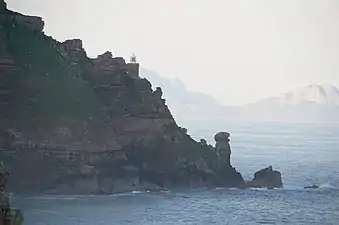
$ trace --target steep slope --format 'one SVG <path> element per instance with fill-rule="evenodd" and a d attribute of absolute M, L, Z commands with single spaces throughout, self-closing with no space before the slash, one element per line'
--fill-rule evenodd
<path fill-rule="evenodd" d="M 163 99 L 161 88 L 152 89 L 149 81 L 139 77 L 139 63 L 127 63 L 121 57 L 113 57 L 111 53 L 107 52 L 95 59 L 88 58 L 80 40 L 69 40 L 61 43 L 43 34 L 44 23 L 40 17 L 27 16 L 7 10 L 4 2 L 0 0 L 0 150 L 0 160 L 6 163 L 13 175 L 9 185 L 13 191 L 24 192 L 83 193 L 106 193 L 162 187 L 186 187 L 212 185 L 239 187 L 244 185 L 244 181 L 227 160 L 219 160 L 216 149 L 204 142 L 198 143 L 186 134 L 186 129 L 178 127 Z"/>

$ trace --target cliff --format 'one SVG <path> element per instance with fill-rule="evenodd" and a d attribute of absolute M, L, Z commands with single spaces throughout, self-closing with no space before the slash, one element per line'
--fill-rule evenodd
<path fill-rule="evenodd" d="M 59 42 L 43 33 L 44 22 L 38 17 L 27 16 L 8 10 L 4 2 L 0 0 L 0 151 L 0 159 L 6 163 L 13 175 L 9 185 L 10 189 L 18 192 L 81 193 L 108 193 L 141 189 L 149 189 L 165 187 L 195 187 L 220 185 L 230 187 L 244 187 L 244 182 L 240 174 L 230 165 L 230 146 L 220 145 L 217 149 L 203 142 L 196 142 L 186 133 L 186 129 L 179 127 L 174 120 L 162 96 L 161 87 L 152 92 L 151 83 L 147 80 L 139 77 L 139 63 L 126 63 L 122 57 L 114 57 L 109 51 L 94 59 L 88 58 L 81 41 L 77 39 Z M 224 134 L 215 140 L 228 143 L 229 139 Z"/>
<path fill-rule="evenodd" d="M 21 225 L 23 222 L 23 212 L 18 209 L 12 208 L 10 204 L 9 196 L 5 191 L 6 185 L 7 187 L 8 174 L 9 174 L 7 170 L 2 162 L 0 162 L 0 224 L 3 225 Z"/>

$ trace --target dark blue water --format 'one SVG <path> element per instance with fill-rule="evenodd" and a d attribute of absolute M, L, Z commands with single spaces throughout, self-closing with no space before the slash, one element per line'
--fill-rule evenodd
<path fill-rule="evenodd" d="M 25 210 L 25 225 L 100 225 L 123 224 L 221 224 L 289 224 L 294 225 L 303 224 L 328 224 L 339 225 L 339 125 L 331 124 L 294 124 L 258 123 L 234 123 L 219 127 L 200 130 L 196 129 L 191 133 L 194 138 L 207 138 L 212 143 L 213 134 L 218 131 L 224 130 L 232 133 L 231 139 L 232 151 L 232 163 L 243 174 L 245 179 L 250 179 L 254 172 L 263 167 L 271 165 L 282 172 L 285 188 L 278 190 L 247 190 L 209 189 L 174 191 L 154 193 L 130 193 L 108 196 L 49 196 L 15 197 L 14 203 Z M 319 184 L 321 188 L 316 190 L 304 190 L 303 185 Z"/>

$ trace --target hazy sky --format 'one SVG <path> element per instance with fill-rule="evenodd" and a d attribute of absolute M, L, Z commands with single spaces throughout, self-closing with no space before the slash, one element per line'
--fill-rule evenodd
<path fill-rule="evenodd" d="M 9 8 L 25 13 L 42 16 L 46 24 L 45 33 L 61 41 L 71 38 L 81 38 L 89 55 L 95 56 L 109 50 L 115 55 L 127 57 L 133 52 L 137 53 L 138 60 L 145 68 L 153 70 L 165 77 L 177 77 L 184 82 L 188 89 L 208 93 L 225 104 L 240 104 L 283 92 L 312 83 L 329 83 L 339 86 L 339 0 L 169 0 L 51 0 L 7 0 Z"/>

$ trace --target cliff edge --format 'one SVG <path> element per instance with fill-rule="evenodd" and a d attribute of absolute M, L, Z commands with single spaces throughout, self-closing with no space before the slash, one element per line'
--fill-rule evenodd
<path fill-rule="evenodd" d="M 162 91 L 160 86 L 153 92 L 149 80 L 139 78 L 139 64 L 135 62 L 127 63 L 120 57 L 114 57 L 111 52 L 106 52 L 94 59 L 88 57 L 80 39 L 68 40 L 61 43 L 43 34 L 44 22 L 40 17 L 28 16 L 8 10 L 4 1 L 0 1 L 0 159 L 7 164 L 13 176 L 9 184 L 10 189 L 17 192 L 42 193 L 89 193 L 94 194 L 109 193 L 133 190 L 178 187 L 193 187 L 210 186 L 243 187 L 245 183 L 241 176 L 230 164 L 229 134 L 222 133 L 216 138 L 217 144 L 216 149 L 205 142 L 196 142 L 186 133 L 186 129 L 179 127 L 174 120 L 162 96 Z"/>

